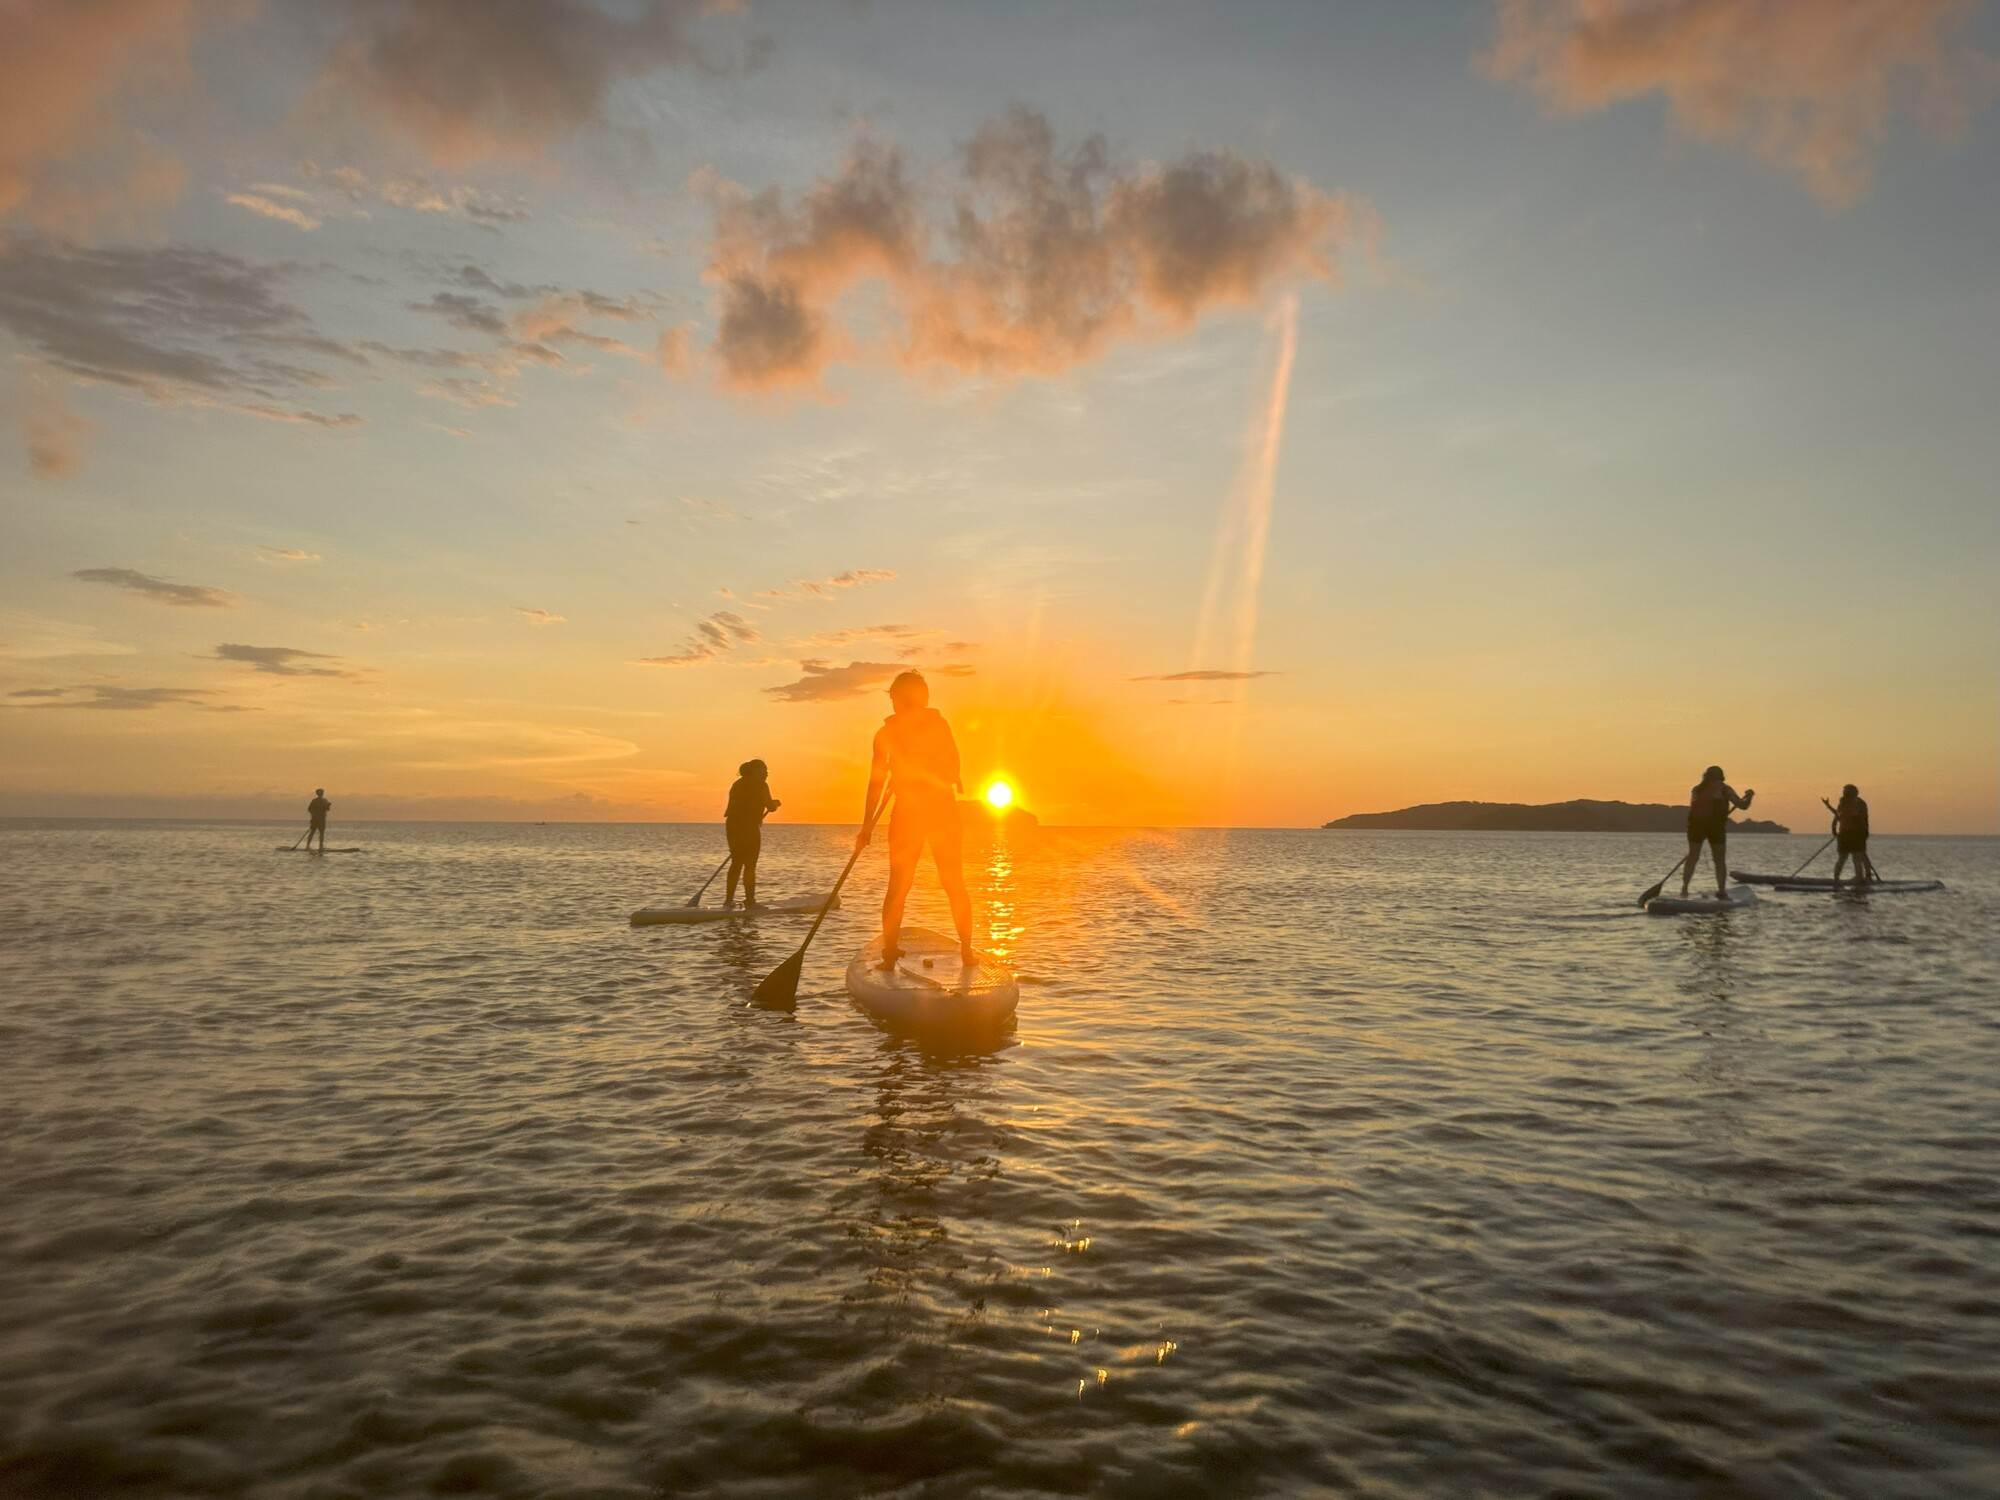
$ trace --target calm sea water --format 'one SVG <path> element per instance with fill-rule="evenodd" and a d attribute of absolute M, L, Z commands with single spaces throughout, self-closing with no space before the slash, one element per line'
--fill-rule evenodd
<path fill-rule="evenodd" d="M 350 857 L 279 856 L 289 826 L 8 824 L 0 844 L 0 1494 L 330 1496 L 438 1491 L 506 1495 L 1976 1495 L 2000 1484 L 2000 841 L 1878 839 L 1884 873 L 1945 878 L 1940 895 L 1772 898 L 1722 918 L 1646 919 L 1629 902 L 1676 854 L 1670 837 L 1045 831 L 973 851 L 979 923 L 1025 976 L 1017 1029 L 980 1050 L 932 1050 L 877 1029 L 839 991 L 881 888 L 878 850 L 813 951 L 793 1016 L 740 1004 L 804 931 L 802 920 L 632 930 L 629 909 L 684 899 L 720 854 L 717 828 L 336 824 Z M 823 888 L 840 864 L 840 830 L 771 827 L 766 896 Z M 1816 840 L 1738 838 L 1742 866 L 1789 871 Z M 948 926 L 933 890 L 914 915 Z"/>

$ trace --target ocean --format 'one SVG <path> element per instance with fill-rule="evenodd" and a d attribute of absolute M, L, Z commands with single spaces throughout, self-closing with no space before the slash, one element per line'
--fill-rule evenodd
<path fill-rule="evenodd" d="M 719 827 L 335 823 L 346 856 L 280 855 L 296 825 L 11 821 L 0 840 L 0 1495 L 1007 1496 L 1962 1496 L 2000 1493 L 2000 840 L 1877 838 L 1882 873 L 1947 881 L 1931 895 L 1783 896 L 1723 917 L 1649 919 L 1631 904 L 1679 852 L 1663 836 L 1063 830 L 995 835 L 968 848 L 980 938 L 1023 975 L 1018 1023 L 1001 1037 L 943 1047 L 884 1031 L 846 1001 L 840 970 L 872 930 L 883 865 L 871 850 L 808 957 L 795 1013 L 746 1009 L 747 993 L 804 935 L 802 917 L 635 930 L 632 908 L 684 901 L 722 853 Z M 762 870 L 767 899 L 826 888 L 850 833 L 772 824 Z M 1737 838 L 1742 868 L 1789 871 L 1819 838 Z M 911 920 L 949 927 L 927 873 Z"/>

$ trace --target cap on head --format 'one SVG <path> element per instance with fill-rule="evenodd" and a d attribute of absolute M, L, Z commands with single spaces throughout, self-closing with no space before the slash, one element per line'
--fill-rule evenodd
<path fill-rule="evenodd" d="M 1704 781 L 1725 780 L 1725 771 L 1718 765 L 1710 765 L 1703 774 Z"/>
<path fill-rule="evenodd" d="M 1853 784 L 1848 784 L 1843 786 L 1842 793 L 1843 798 L 1848 798 L 1859 797 L 1858 788 Z"/>
<path fill-rule="evenodd" d="M 765 763 L 760 759 L 751 759 L 739 765 L 739 772 L 741 776 L 761 779 L 768 775 L 768 769 Z"/>
<path fill-rule="evenodd" d="M 898 675 L 891 683 L 888 690 L 892 703 L 899 710 L 926 707 L 929 701 L 928 684 L 920 673 L 914 670 L 906 670 Z"/>

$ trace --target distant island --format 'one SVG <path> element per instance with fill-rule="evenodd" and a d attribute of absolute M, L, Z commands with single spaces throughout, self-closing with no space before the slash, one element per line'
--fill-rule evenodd
<path fill-rule="evenodd" d="M 1323 824 L 1325 829 L 1393 829 L 1439 831 L 1529 831 L 1654 833 L 1684 832 L 1688 813 L 1685 805 L 1643 804 L 1583 799 L 1540 805 L 1459 801 L 1419 805 L 1390 812 L 1355 814 Z M 1732 821 L 1729 828 L 1736 833 L 1785 834 L 1791 830 L 1773 821 L 1745 819 Z"/>
<path fill-rule="evenodd" d="M 1000 811 L 992 808 L 983 800 L 971 799 L 959 799 L 958 806 L 962 825 L 1000 825 L 1011 831 L 1022 831 L 1039 827 L 1039 820 L 1035 814 L 1017 806 Z"/>

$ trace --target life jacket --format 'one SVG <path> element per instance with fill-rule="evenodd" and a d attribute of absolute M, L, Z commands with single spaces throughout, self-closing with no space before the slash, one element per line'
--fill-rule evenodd
<path fill-rule="evenodd" d="M 1844 835 L 1867 837 L 1869 830 L 1868 808 L 1865 800 L 1857 798 L 1843 799 L 1838 806 L 1839 830 Z"/>
<path fill-rule="evenodd" d="M 1705 828 L 1726 823 L 1730 806 L 1727 795 L 1727 783 L 1719 781 L 1705 781 L 1692 788 L 1688 817 L 1689 826 Z"/>
<path fill-rule="evenodd" d="M 892 714 L 885 719 L 881 736 L 890 769 L 889 787 L 903 800 L 953 799 L 960 776 L 960 757 L 949 726 L 940 711 L 928 706 L 917 711 Z"/>

